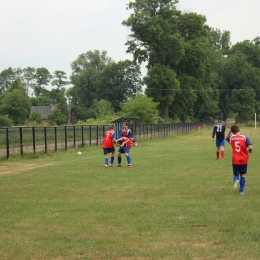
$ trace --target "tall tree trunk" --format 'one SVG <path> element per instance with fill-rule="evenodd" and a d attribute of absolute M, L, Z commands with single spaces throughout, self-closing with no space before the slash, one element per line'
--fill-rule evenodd
<path fill-rule="evenodd" d="M 168 102 L 165 104 L 164 111 L 164 119 L 166 119 L 167 121 L 169 112 L 169 107 Z"/>

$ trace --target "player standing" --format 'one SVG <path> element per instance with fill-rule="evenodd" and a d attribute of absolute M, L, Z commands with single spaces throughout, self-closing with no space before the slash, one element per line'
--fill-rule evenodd
<path fill-rule="evenodd" d="M 244 189 L 246 181 L 245 176 L 247 172 L 247 165 L 249 156 L 248 152 L 252 152 L 253 147 L 251 142 L 248 137 L 245 136 L 240 134 L 240 130 L 238 126 L 236 125 L 232 125 L 229 132 L 226 137 L 226 141 L 232 146 L 232 164 L 233 172 L 234 188 L 238 188 L 239 180 L 240 178 L 240 185 L 239 192 L 240 194 L 244 194 Z M 233 135 L 230 134 L 232 133 Z"/>
<path fill-rule="evenodd" d="M 128 165 L 127 167 L 130 168 L 132 167 L 131 160 L 131 158 L 129 154 L 130 153 L 130 149 L 132 145 L 132 132 L 128 127 L 128 122 L 124 122 L 123 124 L 122 137 L 122 143 L 118 151 L 118 166 L 121 166 L 122 159 L 121 157 L 122 153 L 124 153 L 126 157 Z"/>
<path fill-rule="evenodd" d="M 214 138 L 216 134 L 216 159 L 219 159 L 219 155 L 221 152 L 221 160 L 224 160 L 224 156 L 225 138 L 225 125 L 223 125 L 221 120 L 219 120 L 217 124 L 217 125 L 214 126 L 212 134 L 212 139 L 214 142 Z"/>
<path fill-rule="evenodd" d="M 114 132 L 115 125 L 113 124 L 110 125 L 110 130 L 106 131 L 106 132 L 103 139 L 102 146 L 105 157 L 105 167 L 108 167 L 109 153 L 113 153 L 111 155 L 110 166 L 113 166 L 115 152 L 114 145 L 115 141 L 116 143 L 115 134 L 115 130 Z"/>

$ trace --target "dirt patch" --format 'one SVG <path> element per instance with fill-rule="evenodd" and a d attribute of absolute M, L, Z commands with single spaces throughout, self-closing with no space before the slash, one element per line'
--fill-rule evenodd
<path fill-rule="evenodd" d="M 37 164 L 19 163 L 8 163 L 4 165 L 1 165 L 0 168 L 0 175 L 7 174 L 15 174 L 23 172 L 34 169 L 41 167 L 44 167 L 49 165 L 51 164 Z"/>

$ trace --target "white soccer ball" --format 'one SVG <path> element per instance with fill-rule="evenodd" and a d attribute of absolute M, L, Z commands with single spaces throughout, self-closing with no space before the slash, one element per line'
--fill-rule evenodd
<path fill-rule="evenodd" d="M 80 150 L 79 152 L 78 150 L 77 154 L 81 154 Z"/>

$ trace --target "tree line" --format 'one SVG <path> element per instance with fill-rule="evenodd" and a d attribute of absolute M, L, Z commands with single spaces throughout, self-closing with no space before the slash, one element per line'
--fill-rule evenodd
<path fill-rule="evenodd" d="M 63 121 L 67 111 L 65 107 L 67 103 L 72 105 L 73 123 L 94 119 L 105 119 L 126 114 L 139 116 L 141 122 L 194 121 L 211 120 L 217 118 L 225 119 L 232 116 L 239 122 L 252 120 L 255 113 L 259 115 L 260 101 L 260 38 L 239 42 L 233 45 L 230 41 L 230 32 L 212 28 L 206 22 L 205 16 L 192 12 L 183 12 L 177 9 L 178 0 L 137 0 L 129 2 L 127 7 L 133 11 L 126 20 L 122 21 L 122 25 L 128 27 L 131 32 L 126 43 L 128 53 L 133 54 L 133 60 L 124 60 L 116 62 L 103 51 L 95 50 L 80 54 L 71 64 L 72 72 L 68 80 L 65 72 L 56 70 L 52 76 L 46 68 L 32 68 L 18 69 L 8 68 L 0 73 L 0 112 L 2 116 L 8 117 L 16 124 L 23 124 L 26 120 L 31 105 L 39 105 L 60 104 L 53 119 L 63 116 L 59 123 Z M 147 74 L 142 76 L 140 68 L 143 64 L 147 67 Z M 53 86 L 52 90 L 45 89 L 49 84 Z"/>

